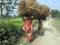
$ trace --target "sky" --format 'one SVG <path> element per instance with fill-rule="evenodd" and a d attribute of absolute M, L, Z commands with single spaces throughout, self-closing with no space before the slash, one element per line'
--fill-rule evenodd
<path fill-rule="evenodd" d="M 44 4 L 50 7 L 50 9 L 55 9 L 60 10 L 60 0 L 36 0 L 39 2 L 37 3 Z"/>

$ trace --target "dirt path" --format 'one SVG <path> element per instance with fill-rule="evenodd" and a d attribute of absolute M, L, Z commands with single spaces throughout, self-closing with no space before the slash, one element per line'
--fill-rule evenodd
<path fill-rule="evenodd" d="M 48 20 L 50 21 L 43 22 L 43 29 L 41 30 L 44 30 L 44 35 L 40 35 L 39 33 L 35 33 L 35 40 L 33 42 L 29 43 L 28 44 L 26 38 L 23 42 L 23 44 L 18 44 L 21 45 L 60 45 L 60 35 L 56 29 L 51 25 L 52 20 Z M 34 28 L 35 32 L 36 31 L 38 26 L 37 24 Z"/>
<path fill-rule="evenodd" d="M 44 27 L 43 25 L 44 35 L 41 36 L 40 34 L 31 44 L 32 45 L 60 45 L 60 35 L 56 29 L 51 25 L 52 20 L 50 20 L 43 23 Z M 36 29 L 36 28 L 35 27 L 35 29 Z"/>

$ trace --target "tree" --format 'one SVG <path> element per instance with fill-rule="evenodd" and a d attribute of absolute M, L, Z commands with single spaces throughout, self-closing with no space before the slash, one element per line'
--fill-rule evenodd
<path fill-rule="evenodd" d="M 51 14 L 53 18 L 60 17 L 60 11 L 58 10 L 53 10 L 52 9 Z"/>
<path fill-rule="evenodd" d="M 4 14 L 2 15 L 7 15 L 8 18 L 8 15 L 13 15 L 12 13 L 14 13 L 14 9 L 16 9 L 15 5 L 16 6 L 17 5 L 17 1 L 19 0 L 1 0 L 2 3 L 8 3 L 4 5 L 2 5 L 2 12 L 5 10 L 7 10 L 5 12 L 7 13 L 5 14 L 3 13 Z M 5 16 L 5 17 L 6 17 L 6 16 Z"/>

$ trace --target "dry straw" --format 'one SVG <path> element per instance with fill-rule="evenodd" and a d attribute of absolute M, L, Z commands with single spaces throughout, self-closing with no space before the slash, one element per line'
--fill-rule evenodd
<path fill-rule="evenodd" d="M 50 12 L 50 10 L 48 6 L 37 3 L 37 1 L 35 0 L 20 0 L 18 4 L 18 11 L 19 15 L 32 15 L 30 16 L 35 15 L 33 16 L 38 15 L 42 16 L 40 15 L 42 14 L 46 16 L 48 16 Z"/>

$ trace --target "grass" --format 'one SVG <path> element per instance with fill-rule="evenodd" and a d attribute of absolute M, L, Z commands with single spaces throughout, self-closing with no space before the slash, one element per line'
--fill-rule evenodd
<path fill-rule="evenodd" d="M 9 23 L 7 24 L 11 23 L 17 26 L 17 28 L 19 31 L 23 31 L 22 30 L 23 21 L 22 18 L 10 18 L 8 21 L 8 18 L 4 18 L 4 23 Z M 37 21 L 35 19 L 32 24 L 33 28 L 37 23 Z M 1 25 L 1 21 L 0 19 L 0 23 Z"/>
<path fill-rule="evenodd" d="M 10 24 L 11 23 L 15 25 L 16 27 L 12 30 L 17 29 L 17 32 L 19 33 L 16 33 L 17 36 L 20 36 L 15 40 L 19 41 L 17 40 L 22 37 L 24 32 L 23 33 L 22 26 L 23 22 L 22 18 L 13 18 L 7 19 L 9 18 L 4 18 L 4 24 Z M 0 19 L 0 26 L 2 23 L 2 21 Z M 15 32 L 11 33 L 13 32 L 9 33 L 12 35 L 14 33 L 15 34 Z M 8 26 L 14 28 L 10 25 L 8 25 Z M 1 29 L 1 26 L 0 27 Z M 7 29 L 7 28 L 6 27 L 6 29 Z M 10 29 L 10 28 L 9 27 L 9 29 Z M 17 34 L 18 34 L 18 35 L 17 35 Z"/>
<path fill-rule="evenodd" d="M 54 19 L 53 23 L 52 24 L 58 31 L 59 33 L 60 31 L 60 19 Z"/>
<path fill-rule="evenodd" d="M 58 18 L 53 20 L 57 21 L 55 22 L 60 22 L 60 18 Z"/>
<path fill-rule="evenodd" d="M 5 18 L 4 21 L 4 23 L 12 23 L 19 27 L 23 26 L 22 25 L 23 20 L 20 18 L 10 18 L 8 21 L 8 18 Z M 1 24 L 1 20 L 0 22 Z"/>
<path fill-rule="evenodd" d="M 11 23 L 15 24 L 18 28 L 18 29 L 22 28 L 23 22 L 22 18 L 13 18 L 7 19 L 9 18 L 4 18 L 4 23 Z M 37 21 L 35 19 L 32 24 L 34 28 L 35 24 L 37 24 Z M 1 24 L 1 19 L 0 22 Z"/>
<path fill-rule="evenodd" d="M 22 18 L 10 18 L 8 21 L 8 18 L 5 18 L 4 21 L 4 23 L 12 23 L 16 25 L 19 31 L 20 30 L 23 31 L 21 30 L 23 23 L 23 22 Z M 35 19 L 32 24 L 33 24 L 33 28 L 37 23 L 37 21 Z M 23 42 L 20 40 L 19 40 L 19 42 Z M 1 20 L 0 22 L 1 24 Z M 22 33 L 22 32 L 21 31 L 21 33 Z M 22 36 L 23 36 L 23 35 L 22 34 Z M 19 44 L 20 44 L 21 43 L 19 43 Z"/>

